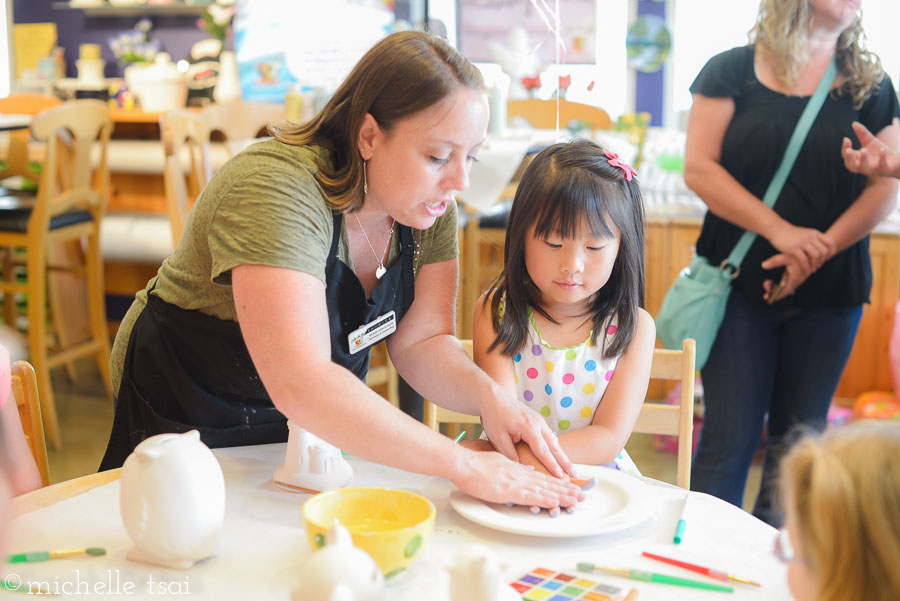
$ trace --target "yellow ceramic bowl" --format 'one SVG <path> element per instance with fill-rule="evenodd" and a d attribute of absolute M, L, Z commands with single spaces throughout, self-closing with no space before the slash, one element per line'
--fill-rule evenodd
<path fill-rule="evenodd" d="M 436 510 L 432 502 L 424 497 L 408 491 L 373 487 L 361 488 L 338 489 L 318 494 L 306 501 L 302 508 L 306 533 L 311 547 L 315 550 L 324 545 L 326 533 L 336 518 L 350 531 L 355 545 L 370 554 L 388 578 L 408 568 L 420 555 L 433 530 Z"/>

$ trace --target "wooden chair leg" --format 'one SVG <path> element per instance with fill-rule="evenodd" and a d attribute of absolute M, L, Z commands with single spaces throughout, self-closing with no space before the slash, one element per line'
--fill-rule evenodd
<path fill-rule="evenodd" d="M 61 433 L 53 393 L 49 370 L 46 340 L 46 267 L 44 254 L 31 248 L 27 260 L 28 293 L 28 332 L 30 360 L 37 373 L 40 402 L 48 443 L 56 451 L 62 447 Z"/>
<path fill-rule="evenodd" d="M 110 361 L 110 350 L 109 335 L 107 330 L 103 274 L 103 268 L 99 242 L 99 226 L 93 236 L 89 236 L 88 247 L 85 259 L 86 263 L 86 279 L 89 317 L 92 339 L 97 342 L 99 348 L 95 356 L 98 363 L 99 370 L 109 396 L 112 400 L 112 394 L 109 365 Z"/>
<path fill-rule="evenodd" d="M 13 329 L 17 329 L 16 319 L 18 310 L 17 305 L 17 296 L 15 292 L 9 291 L 4 293 L 4 315 L 5 323 Z M 7 248 L 3 250 L 3 277 L 4 281 L 11 283 L 15 282 L 15 268 L 13 262 L 13 255 L 14 249 Z"/>
<path fill-rule="evenodd" d="M 462 322 L 463 326 L 460 338 L 471 339 L 472 335 L 474 313 L 479 294 L 480 266 L 480 250 L 479 219 L 477 215 L 471 215 L 465 229 L 465 268 L 463 309 Z"/>
<path fill-rule="evenodd" d="M 47 291 L 51 315 L 51 322 L 60 349 L 69 348 L 79 342 L 90 338 L 91 332 L 89 321 L 83 318 L 88 314 L 88 303 L 85 290 L 85 278 L 76 272 L 82 271 L 86 260 L 85 254 L 82 250 L 80 240 L 72 240 L 52 245 L 48 250 L 49 263 L 68 271 L 48 272 L 47 281 Z M 77 381 L 77 372 L 73 361 L 68 361 L 64 365 L 69 381 Z"/>

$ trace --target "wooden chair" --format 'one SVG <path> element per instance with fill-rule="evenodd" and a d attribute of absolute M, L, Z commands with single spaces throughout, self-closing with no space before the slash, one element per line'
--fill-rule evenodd
<path fill-rule="evenodd" d="M 108 392 L 111 396 L 109 376 L 109 341 L 106 323 L 102 260 L 100 252 L 99 227 L 109 197 L 109 173 L 106 159 L 107 145 L 112 127 L 112 121 L 106 104 L 97 100 L 73 100 L 36 115 L 31 126 L 32 136 L 46 147 L 36 201 L 0 211 L 0 248 L 24 251 L 25 281 L 7 280 L 0 281 L 0 290 L 6 295 L 25 293 L 27 301 L 28 335 L 31 362 L 37 372 L 41 403 L 48 441 L 53 448 L 61 448 L 61 438 L 49 370 L 81 357 L 92 357 L 96 360 Z M 47 344 L 47 272 L 58 268 L 73 272 L 86 281 L 87 339 L 72 342 L 60 339 L 52 353 Z M 77 260 L 65 266 L 51 264 L 49 250 L 56 245 L 78 250 Z M 92 170 L 91 151 L 95 144 L 99 145 L 99 164 Z M 77 303 L 77 299 L 66 299 L 67 304 Z"/>
<path fill-rule="evenodd" d="M 689 490 L 693 424 L 695 345 L 694 339 L 685 339 L 682 350 L 655 349 L 651 365 L 650 379 L 676 380 L 681 383 L 680 405 L 669 405 L 653 402 L 645 402 L 642 407 L 633 432 L 674 435 L 678 437 L 677 471 L 676 485 Z M 440 423 L 480 423 L 479 417 L 448 410 L 434 404 L 425 399 L 424 423 L 436 431 L 440 431 Z M 472 356 L 472 340 L 461 340 L 468 353 Z"/>
<path fill-rule="evenodd" d="M 165 155 L 164 172 L 164 184 L 168 215 L 174 244 L 177 245 L 183 232 L 190 208 L 199 193 L 212 177 L 212 166 L 209 146 L 210 128 L 207 122 L 198 112 L 185 109 L 173 109 L 161 115 L 159 119 L 160 129 Z M 182 162 L 187 156 L 188 165 Z"/>
<path fill-rule="evenodd" d="M 233 102 L 213 104 L 206 107 L 200 112 L 211 131 L 221 132 L 225 139 L 226 146 L 230 155 L 235 154 L 246 145 L 246 141 L 257 137 L 267 126 L 271 122 L 278 122 L 286 119 L 285 106 L 280 103 L 253 101 L 237 101 Z"/>
<path fill-rule="evenodd" d="M 685 338 L 682 350 L 655 349 L 651 366 L 650 379 L 679 381 L 680 385 L 680 405 L 670 405 L 654 402 L 645 402 L 633 430 L 634 433 L 674 435 L 678 438 L 676 485 L 689 490 L 692 452 L 695 364 L 695 340 Z"/>
<path fill-rule="evenodd" d="M 234 102 L 210 105 L 199 112 L 186 109 L 173 109 L 160 116 L 159 122 L 165 155 L 164 181 L 167 206 L 174 245 L 180 241 L 191 205 L 212 176 L 214 170 L 210 156 L 210 142 L 213 132 L 219 132 L 224 136 L 225 148 L 229 157 L 243 148 L 249 140 L 254 139 L 270 122 L 283 120 L 285 116 L 284 105 L 276 103 L 249 101 Z"/>
<path fill-rule="evenodd" d="M 11 367 L 11 392 L 16 402 L 25 437 L 37 465 L 43 486 L 47 486 L 50 482 L 49 467 L 44 428 L 41 413 L 40 402 L 37 387 L 37 380 L 34 369 L 31 364 L 25 361 L 15 361 Z"/>
<path fill-rule="evenodd" d="M 507 117 L 509 121 L 518 117 L 523 118 L 536 128 L 541 129 L 555 129 L 557 125 L 557 99 L 544 100 L 531 98 L 519 100 L 510 100 L 507 104 Z M 559 99 L 559 129 L 565 129 L 572 121 L 576 121 L 589 124 L 589 129 L 596 130 L 609 129 L 613 123 L 608 113 L 603 109 L 590 105 Z"/>

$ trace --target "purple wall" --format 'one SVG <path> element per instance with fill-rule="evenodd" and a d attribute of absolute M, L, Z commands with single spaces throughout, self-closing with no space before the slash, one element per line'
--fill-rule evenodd
<path fill-rule="evenodd" d="M 98 43 L 102 49 L 102 57 L 107 61 L 105 71 L 107 77 L 122 76 L 122 70 L 108 46 L 108 39 L 123 31 L 133 28 L 140 17 L 88 17 L 80 10 L 59 10 L 52 8 L 52 0 L 13 0 L 13 23 L 56 22 L 58 32 L 58 44 L 64 48 L 67 65 L 67 75 L 73 77 L 77 75 L 74 62 L 78 57 L 78 46 L 82 43 Z M 197 15 L 180 15 L 176 16 L 155 16 L 151 19 L 154 24 L 152 36 L 160 40 L 163 50 L 171 55 L 174 61 L 187 57 L 191 46 L 196 42 L 210 36 L 196 26 Z"/>
<path fill-rule="evenodd" d="M 635 99 L 637 112 L 645 111 L 650 113 L 652 118 L 651 122 L 652 126 L 661 126 L 663 117 L 664 74 L 665 68 L 653 73 L 636 72 L 636 82 Z M 649 0 L 639 0 L 638 7 L 638 16 L 655 15 L 665 19 L 666 15 L 666 6 L 664 2 L 657 2 Z"/>

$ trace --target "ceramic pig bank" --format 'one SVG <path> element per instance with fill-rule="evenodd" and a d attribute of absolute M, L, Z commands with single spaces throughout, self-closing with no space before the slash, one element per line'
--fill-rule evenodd
<path fill-rule="evenodd" d="M 292 592 L 292 601 L 382 601 L 384 594 L 384 577 L 382 571 L 368 553 L 353 545 L 352 538 L 348 530 L 336 520 L 326 535 L 326 544 L 312 555 L 302 567 L 300 573 L 300 586 Z"/>
<path fill-rule="evenodd" d="M 224 518 L 225 500 L 224 478 L 220 466 L 211 451 L 200 439 L 199 431 L 193 430 L 182 434 L 161 434 L 147 439 L 140 443 L 124 463 L 120 481 L 120 508 L 124 526 L 136 547 L 127 553 L 127 559 L 187 570 L 196 562 L 214 555 L 219 547 Z"/>

